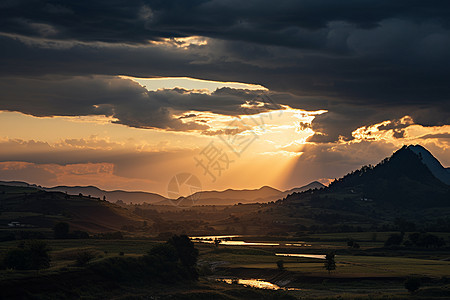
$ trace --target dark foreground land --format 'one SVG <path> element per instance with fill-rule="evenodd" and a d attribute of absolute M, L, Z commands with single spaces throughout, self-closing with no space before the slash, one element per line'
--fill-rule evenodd
<path fill-rule="evenodd" d="M 165 242 L 142 238 L 127 238 L 115 240 L 85 239 L 42 240 L 50 247 L 50 267 L 39 270 L 17 270 L 7 269 L 0 271 L 1 299 L 241 299 L 450 299 L 450 253 L 448 248 L 417 249 L 398 247 L 383 247 L 383 239 L 391 234 L 377 232 L 379 241 L 373 241 L 373 233 L 316 234 L 305 236 L 301 240 L 290 237 L 276 237 L 250 236 L 233 238 L 237 240 L 264 244 L 248 245 L 229 245 L 224 241 L 218 245 L 194 242 L 195 248 L 181 248 L 183 252 L 179 254 Z M 274 254 L 326 254 L 332 249 L 336 251 L 336 270 L 329 272 L 324 268 L 324 260 L 319 258 L 278 256 Z M 408 277 L 419 278 L 421 287 L 412 294 L 406 290 L 404 283 Z M 0 243 L 2 253 L 27 243 L 22 241 L 10 241 Z M 252 287 L 255 283 L 251 279 L 257 279 L 274 284 L 263 288 Z M 189 253 L 196 255 L 195 249 L 199 250 L 195 267 L 191 268 L 193 262 Z M 348 239 L 358 243 L 358 249 L 348 247 Z M 283 260 L 281 267 L 276 263 Z M 80 259 L 86 254 L 88 259 Z"/>

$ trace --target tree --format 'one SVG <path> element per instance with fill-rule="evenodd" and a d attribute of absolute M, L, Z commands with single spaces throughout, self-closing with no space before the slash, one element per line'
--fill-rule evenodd
<path fill-rule="evenodd" d="M 173 245 L 167 243 L 165 244 L 160 244 L 156 245 L 150 249 L 147 254 L 149 256 L 157 256 L 164 259 L 164 260 L 172 262 L 176 261 L 179 259 L 177 251 Z"/>
<path fill-rule="evenodd" d="M 193 243 L 188 236 L 184 235 L 174 235 L 169 239 L 167 243 L 171 245 L 175 248 L 181 263 L 186 267 L 193 279 L 198 279 L 198 273 L 195 267 L 197 263 L 198 255 L 198 249 L 195 248 Z"/>
<path fill-rule="evenodd" d="M 16 248 L 18 249 L 12 249 L 7 252 L 6 252 L 5 256 L 3 260 L 3 263 L 6 268 L 18 270 L 25 270 L 30 269 L 31 261 L 28 251 L 24 249 Z"/>
<path fill-rule="evenodd" d="M 50 249 L 45 241 L 33 240 L 26 244 L 25 249 L 29 251 L 31 260 L 31 269 L 40 270 L 38 269 L 48 268 L 50 265 L 50 258 L 49 253 Z"/>
<path fill-rule="evenodd" d="M 444 239 L 432 234 L 426 233 L 413 233 L 409 235 L 409 244 L 412 245 L 419 247 L 424 247 L 428 248 L 433 247 L 439 248 L 440 247 L 445 246 L 445 241 Z"/>
<path fill-rule="evenodd" d="M 37 270 L 50 267 L 50 258 L 49 253 L 50 249 L 44 241 L 30 241 L 23 245 L 23 248 L 18 248 L 9 250 L 6 254 L 3 262 L 6 267 L 11 269 L 22 270 Z"/>
<path fill-rule="evenodd" d="M 68 238 L 69 234 L 69 224 L 65 222 L 60 222 L 56 224 L 53 226 L 54 234 L 55 239 L 63 239 Z"/>
<path fill-rule="evenodd" d="M 413 293 L 419 289 L 421 284 L 420 279 L 416 277 L 410 277 L 406 279 L 404 283 L 405 288 L 411 293 Z"/>
<path fill-rule="evenodd" d="M 84 266 L 90 261 L 96 257 L 94 253 L 90 251 L 84 251 L 77 253 L 75 265 L 79 267 L 83 267 Z"/>
<path fill-rule="evenodd" d="M 329 252 L 331 253 L 326 254 L 325 260 L 324 267 L 328 272 L 330 275 L 330 272 L 336 269 L 335 256 L 334 252 Z"/>
<path fill-rule="evenodd" d="M 276 263 L 279 270 L 284 270 L 284 261 L 282 260 L 278 260 Z"/>

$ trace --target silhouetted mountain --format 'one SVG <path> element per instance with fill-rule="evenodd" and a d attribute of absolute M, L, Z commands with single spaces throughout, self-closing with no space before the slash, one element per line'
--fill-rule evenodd
<path fill-rule="evenodd" d="M 253 203 L 266 203 L 279 200 L 295 192 L 302 192 L 310 189 L 321 188 L 325 186 L 316 181 L 304 186 L 285 191 L 281 191 L 277 189 L 268 186 L 264 186 L 258 189 L 249 189 L 239 190 L 229 189 L 222 191 L 203 191 L 195 193 L 187 197 L 181 197 L 176 200 L 176 204 L 180 206 L 205 205 L 232 205 L 240 203 L 244 204 Z M 175 200 L 166 200 L 157 204 L 166 205 L 170 202 Z"/>
<path fill-rule="evenodd" d="M 51 192 L 62 192 L 71 195 L 79 195 L 80 193 L 85 196 L 89 196 L 103 199 L 104 195 L 107 201 L 115 203 L 120 200 L 125 203 L 141 204 L 143 203 L 161 205 L 171 205 L 176 204 L 181 206 L 204 205 L 232 205 L 240 203 L 257 203 L 255 202 L 265 203 L 281 199 L 295 192 L 299 193 L 311 189 L 319 189 L 326 186 L 316 181 L 312 182 L 307 185 L 298 188 L 294 188 L 286 191 L 282 191 L 268 186 L 264 186 L 258 189 L 247 189 L 239 190 L 229 189 L 222 191 L 203 191 L 197 192 L 187 197 L 181 197 L 177 199 L 170 199 L 155 193 L 136 191 L 125 191 L 121 190 L 107 191 L 94 186 L 59 186 L 48 188 L 20 181 L 0 181 L 0 184 L 12 186 L 31 187 Z"/>
<path fill-rule="evenodd" d="M 126 203 L 131 203 L 138 204 L 146 202 L 146 203 L 153 204 L 162 201 L 167 200 L 167 198 L 155 193 L 144 192 L 136 191 L 121 191 L 123 190 L 106 191 L 98 188 L 94 186 L 59 186 L 55 187 L 49 188 L 44 188 L 44 190 L 49 191 L 53 191 L 66 192 L 69 194 L 78 195 L 80 192 L 84 195 L 89 195 L 103 199 L 104 195 L 109 202 L 115 202 L 121 200 Z"/>
<path fill-rule="evenodd" d="M 299 188 L 295 188 L 285 191 L 286 196 L 293 193 L 299 193 L 312 189 L 321 189 L 327 187 L 321 183 L 317 181 L 314 181 L 304 186 Z"/>
<path fill-rule="evenodd" d="M 14 186 L 21 187 L 28 187 L 41 188 L 41 187 L 35 184 L 30 184 L 26 182 L 18 181 L 0 181 L 0 185 Z"/>
<path fill-rule="evenodd" d="M 450 168 L 444 168 L 440 163 L 428 150 L 423 147 L 419 145 L 411 146 L 413 145 L 407 147 L 416 154 L 422 162 L 422 163 L 426 165 L 433 175 L 441 181 L 450 186 Z"/>
<path fill-rule="evenodd" d="M 435 207 L 450 206 L 450 186 L 437 178 L 436 174 L 445 180 L 441 174 L 448 171 L 422 146 L 404 146 L 390 157 L 385 159 L 376 166 L 364 166 L 360 169 L 350 173 L 331 183 L 329 187 L 311 195 L 304 194 L 299 197 L 313 201 L 324 207 L 347 207 L 351 209 L 361 203 L 372 203 L 379 207 L 403 207 L 407 209 L 416 209 L 428 207 Z M 300 198 L 294 194 L 292 197 L 288 197 L 288 201 Z"/>

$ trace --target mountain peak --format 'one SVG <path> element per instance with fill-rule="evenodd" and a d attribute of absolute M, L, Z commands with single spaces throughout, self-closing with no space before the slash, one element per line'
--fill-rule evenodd
<path fill-rule="evenodd" d="M 341 198 L 352 199 L 356 201 L 359 199 L 369 199 L 379 204 L 383 203 L 387 207 L 391 206 L 412 207 L 426 207 L 447 205 L 450 193 L 450 186 L 444 182 L 445 178 L 443 172 L 449 172 L 434 158 L 430 152 L 421 146 L 415 145 L 410 146 L 404 146 L 398 150 L 390 157 L 385 159 L 375 166 L 364 166 L 358 170 L 349 173 L 343 177 L 332 182 L 329 187 L 320 191 L 320 195 L 326 195 L 330 198 Z"/>
<path fill-rule="evenodd" d="M 450 173 L 448 169 L 444 168 L 438 160 L 426 149 L 420 145 L 410 145 L 406 147 L 416 154 L 422 162 L 430 171 L 434 176 L 445 184 L 450 185 Z"/>

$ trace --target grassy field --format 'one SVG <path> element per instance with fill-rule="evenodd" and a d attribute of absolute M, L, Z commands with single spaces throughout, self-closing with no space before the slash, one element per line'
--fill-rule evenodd
<path fill-rule="evenodd" d="M 361 249 L 352 254 L 352 250 L 342 250 L 344 254 L 336 254 L 337 269 L 329 274 L 323 267 L 323 260 L 317 259 L 293 257 L 281 257 L 274 254 L 280 251 L 287 253 L 324 253 L 333 248 L 338 249 L 346 249 L 346 240 L 349 236 L 361 243 L 372 238 L 371 233 L 345 233 L 332 235 L 322 234 L 310 235 L 305 238 L 312 240 L 310 247 L 285 246 L 296 240 L 283 238 L 279 240 L 271 238 L 270 242 L 280 243 L 280 247 L 262 246 L 233 246 L 196 243 L 199 253 L 199 266 L 208 266 L 208 273 L 200 268 L 202 276 L 199 282 L 190 286 L 177 286 L 169 291 L 163 287 L 144 288 L 140 287 L 123 287 L 123 293 L 133 295 L 158 295 L 163 298 L 169 295 L 179 295 L 173 299 L 304 299 L 312 298 L 325 299 L 387 299 L 405 299 L 409 297 L 403 285 L 404 277 L 412 275 L 423 278 L 423 286 L 414 298 L 420 299 L 447 299 L 450 294 L 449 281 L 445 278 L 450 276 L 450 261 L 442 259 L 446 252 L 437 255 L 435 251 L 424 250 L 415 252 L 412 256 L 398 251 L 386 249 L 382 256 L 371 255 L 370 249 Z M 119 240 L 86 239 L 82 240 L 45 240 L 52 249 L 50 253 L 52 259 L 50 268 L 39 271 L 39 276 L 47 276 L 78 269 L 73 265 L 79 252 L 88 251 L 95 254 L 94 263 L 110 257 L 121 256 L 120 251 L 126 257 L 143 255 L 153 246 L 159 242 L 145 238 L 126 238 Z M 267 280 L 283 287 L 294 287 L 301 290 L 292 290 L 268 291 L 215 281 L 215 277 L 222 276 L 241 278 L 255 278 Z M 0 280 L 38 276 L 36 271 L 17 271 L 5 270 L 0 272 Z M 20 241 L 0 242 L 0 253 L 17 246 Z M 281 259 L 284 263 L 284 270 L 279 270 L 276 263 Z M 391 233 L 377 233 L 380 239 Z M 378 247 L 381 242 L 375 242 Z"/>

